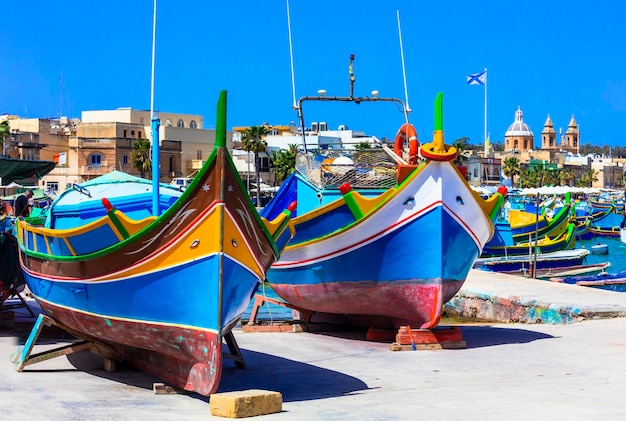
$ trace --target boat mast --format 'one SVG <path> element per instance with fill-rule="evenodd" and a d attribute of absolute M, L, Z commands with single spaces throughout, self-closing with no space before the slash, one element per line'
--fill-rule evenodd
<path fill-rule="evenodd" d="M 157 0 L 154 0 L 153 20 L 152 43 L 151 87 L 151 101 L 150 106 L 151 128 L 151 136 L 152 146 L 151 150 L 152 158 L 152 212 L 154 216 L 159 216 L 159 196 L 160 166 L 159 145 L 160 147 L 159 132 L 160 121 L 157 114 L 154 110 L 154 91 L 155 69 L 155 56 L 156 32 Z"/>
<path fill-rule="evenodd" d="M 306 96 L 299 99 L 296 109 L 298 113 L 299 120 L 302 131 L 302 141 L 305 153 L 307 152 L 306 145 L 306 134 L 304 129 L 305 125 L 302 104 L 307 101 L 328 101 L 351 102 L 358 104 L 365 102 L 390 102 L 394 103 L 398 106 L 408 122 L 408 114 L 409 110 L 401 99 L 390 97 L 380 97 L 378 90 L 373 90 L 371 93 L 372 96 L 364 96 L 358 97 L 354 96 L 354 86 L 355 78 L 353 68 L 354 54 L 350 54 L 349 72 L 350 80 L 350 92 L 349 96 L 326 96 L 326 91 L 322 89 L 318 91 L 318 96 Z"/>
<path fill-rule="evenodd" d="M 402 35 L 400 21 L 400 17 L 399 10 L 397 10 L 397 19 L 398 29 L 400 48 L 401 60 L 402 64 L 403 78 L 406 106 L 404 109 L 405 119 L 405 123 L 408 124 L 408 114 L 411 110 L 410 109 L 408 97 L 408 90 L 407 85 L 405 63 L 404 56 Z"/>

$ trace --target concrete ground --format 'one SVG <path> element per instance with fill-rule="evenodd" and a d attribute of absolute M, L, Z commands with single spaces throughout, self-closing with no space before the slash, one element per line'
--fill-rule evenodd
<path fill-rule="evenodd" d="M 518 297 L 521 306 L 538 300 L 524 300 L 523 293 L 542 296 L 541 304 L 550 307 L 550 301 L 559 301 L 557 307 L 611 309 L 614 313 L 598 311 L 595 317 L 580 317 L 569 323 L 548 324 L 504 323 L 497 320 L 460 325 L 466 349 L 390 351 L 389 344 L 364 341 L 364 332 L 300 333 L 245 333 L 236 328 L 235 335 L 247 363 L 248 369 L 237 369 L 232 362 L 226 360 L 219 392 L 260 389 L 282 392 L 284 411 L 255 419 L 287 420 L 393 420 L 416 419 L 443 420 L 587 420 L 591 418 L 622 420 L 626 415 L 626 399 L 620 399 L 626 387 L 626 317 L 617 317 L 626 306 L 626 294 L 598 291 L 583 287 L 553 289 L 540 281 L 513 279 L 518 284 L 502 290 L 501 283 L 512 279 L 485 278 L 479 273 L 471 276 L 463 289 L 473 295 L 498 297 L 509 303 L 511 297 Z M 139 420 L 196 420 L 212 418 L 207 398 L 190 394 L 155 395 L 151 386 L 159 380 L 131 368 L 124 368 L 114 373 L 104 371 L 102 358 L 85 351 L 35 364 L 18 373 L 10 361 L 10 355 L 29 333 L 29 320 L 20 308 L 14 322 L 0 324 L 0 418 L 10 420 Z M 67 336 L 54 336 L 37 343 L 36 352 L 68 343 Z"/>

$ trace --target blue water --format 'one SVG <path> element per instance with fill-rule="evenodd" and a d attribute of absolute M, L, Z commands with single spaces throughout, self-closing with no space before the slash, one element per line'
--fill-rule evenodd
<path fill-rule="evenodd" d="M 605 272 L 612 273 L 626 271 L 626 244 L 622 243 L 619 238 L 603 237 L 596 237 L 595 239 L 580 241 L 578 239 L 576 248 L 586 248 L 590 250 L 593 245 L 600 244 L 608 244 L 609 253 L 605 255 L 598 255 L 590 254 L 585 259 L 585 264 L 590 264 L 601 263 L 609 261 L 611 265 Z"/>

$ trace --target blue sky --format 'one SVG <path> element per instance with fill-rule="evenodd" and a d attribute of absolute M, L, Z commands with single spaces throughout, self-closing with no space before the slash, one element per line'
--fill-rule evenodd
<path fill-rule="evenodd" d="M 422 142 L 431 141 L 433 126 L 433 102 L 437 92 L 444 92 L 444 123 L 446 143 L 466 135 L 472 143 L 482 143 L 484 126 L 484 88 L 467 85 L 465 76 L 488 68 L 488 128 L 492 142 L 501 141 L 520 105 L 526 122 L 535 133 L 535 144 L 540 146 L 540 133 L 549 113 L 557 130 L 566 128 L 572 114 L 581 127 L 581 143 L 626 145 L 623 123 L 626 119 L 626 32 L 622 29 L 626 3 L 614 1 L 603 5 L 585 0 L 559 1 L 430 1 L 390 0 L 368 1 L 290 0 L 296 97 L 315 95 L 318 89 L 326 89 L 328 95 L 349 95 L 348 63 L 350 54 L 354 54 L 355 96 L 365 96 L 375 89 L 382 95 L 405 99 L 396 12 L 400 12 L 411 120 Z M 79 116 L 81 111 L 125 107 L 149 110 L 153 0 L 112 0 L 101 2 L 72 0 L 38 1 L 4 3 L 0 39 L 3 60 L 0 66 L 0 112 L 32 117 Z M 158 0 L 156 59 L 155 110 L 203 115 L 206 129 L 215 125 L 215 106 L 220 89 L 228 90 L 228 127 L 263 124 L 285 124 L 297 120 L 293 100 L 285 0 L 208 1 L 204 0 Z M 343 104 L 305 107 L 306 121 L 326 121 L 331 129 L 343 124 L 379 137 L 393 137 L 404 118 L 393 106 L 381 104 Z"/>

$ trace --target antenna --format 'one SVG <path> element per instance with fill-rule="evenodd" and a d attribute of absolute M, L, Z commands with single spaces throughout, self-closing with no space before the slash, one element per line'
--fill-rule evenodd
<path fill-rule="evenodd" d="M 402 65 L 403 77 L 405 94 L 405 98 L 406 106 L 404 111 L 405 117 L 405 121 L 408 125 L 408 114 L 411 110 L 409 105 L 408 94 L 405 65 L 404 56 L 402 36 L 400 21 L 400 16 L 398 8 L 397 10 L 397 19 L 399 39 L 400 45 L 400 49 Z"/>
<path fill-rule="evenodd" d="M 59 81 L 60 85 L 60 102 L 59 115 L 59 119 L 61 118 L 63 114 L 62 110 L 63 106 L 63 94 L 64 82 L 64 78 L 61 70 L 60 73 Z"/>
<path fill-rule="evenodd" d="M 293 56 L 292 38 L 291 29 L 290 15 L 289 0 L 286 0 L 287 15 L 288 31 L 289 41 L 290 57 L 292 86 L 293 100 L 293 108 L 295 109 L 297 106 L 296 100 L 295 81 L 294 65 Z M 301 129 L 304 130 L 304 128 Z"/>

